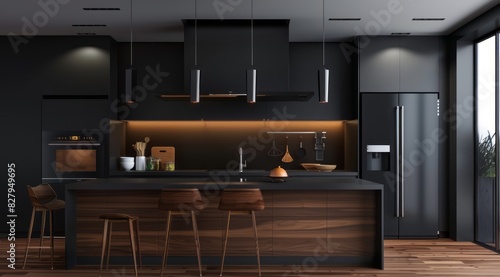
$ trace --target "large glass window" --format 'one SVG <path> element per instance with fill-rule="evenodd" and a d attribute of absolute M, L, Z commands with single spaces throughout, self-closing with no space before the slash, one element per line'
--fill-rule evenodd
<path fill-rule="evenodd" d="M 497 71 L 497 40 L 496 36 L 492 36 L 476 44 L 476 105 L 477 103 L 476 116 L 477 142 L 476 149 L 477 180 L 476 185 L 476 241 L 482 243 L 498 250 L 497 233 L 496 221 L 498 217 L 496 210 L 497 195 L 496 172 L 495 161 L 497 128 L 496 115 L 498 113 L 496 104 L 497 100 L 497 85 L 496 81 Z"/>

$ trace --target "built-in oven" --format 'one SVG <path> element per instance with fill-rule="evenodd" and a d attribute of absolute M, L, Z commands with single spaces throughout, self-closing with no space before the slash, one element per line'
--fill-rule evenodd
<path fill-rule="evenodd" d="M 105 153 L 106 143 L 104 137 L 94 134 L 87 134 L 83 131 L 42 131 L 42 183 L 46 183 L 50 184 L 56 193 L 59 199 L 65 200 L 65 186 L 70 183 L 103 177 L 107 175 L 105 163 Z M 65 236 L 65 217 L 64 210 L 59 210 L 54 213 L 53 231 L 56 236 Z"/>
<path fill-rule="evenodd" d="M 44 131 L 42 134 L 42 181 L 46 182 L 77 181 L 89 179 L 93 179 L 105 176 L 105 143 L 103 137 L 97 135 L 66 131 L 64 132 Z"/>

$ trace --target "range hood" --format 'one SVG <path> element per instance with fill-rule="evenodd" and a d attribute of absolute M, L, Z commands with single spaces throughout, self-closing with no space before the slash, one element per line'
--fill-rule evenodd
<path fill-rule="evenodd" d="M 186 93 L 174 94 L 165 93 L 157 96 L 165 100 L 185 100 L 190 98 L 189 92 L 190 88 L 190 71 L 198 68 L 201 72 L 200 97 L 201 101 L 208 100 L 246 100 L 246 71 L 251 68 L 251 20 L 201 20 L 197 19 L 195 36 L 195 20 L 184 20 L 184 89 Z M 254 48 L 254 67 L 257 71 L 257 101 L 307 101 L 313 96 L 314 92 L 290 92 L 289 55 L 289 20 L 253 20 Z M 195 65 L 195 48 L 196 52 L 197 65 Z"/>

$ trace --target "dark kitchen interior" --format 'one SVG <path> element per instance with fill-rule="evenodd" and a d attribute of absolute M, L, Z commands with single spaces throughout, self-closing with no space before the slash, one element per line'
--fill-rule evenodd
<path fill-rule="evenodd" d="M 500 1 L 491 1 L 447 32 L 412 34 L 355 35 L 326 39 L 295 39 L 293 19 L 280 17 L 234 18 L 222 20 L 206 16 L 183 18 L 174 31 L 184 39 L 159 40 L 139 39 L 131 44 L 127 20 L 120 35 L 44 34 L 15 37 L 0 27 L 0 72 L 4 97 L 0 117 L 5 130 L 1 138 L 5 148 L 0 158 L 4 165 L 15 164 L 15 237 L 27 239 L 32 208 L 26 187 L 50 182 L 59 198 L 66 201 L 66 209 L 54 212 L 54 234 L 65 242 L 57 242 L 58 253 L 65 256 L 59 269 L 99 264 L 102 230 L 101 211 L 139 214 L 144 247 L 143 260 L 159 273 L 163 248 L 166 214 L 156 210 L 160 188 L 197 187 L 209 202 L 198 218 L 204 264 L 218 269 L 226 216 L 216 208 L 223 188 L 257 187 L 262 190 L 267 209 L 256 212 L 262 267 L 302 263 L 321 238 L 339 249 L 319 265 L 384 268 L 384 246 L 400 240 L 447 240 L 458 243 L 469 242 L 498 254 L 500 250 L 500 186 L 497 178 L 482 178 L 479 167 L 481 151 L 478 117 L 477 43 L 492 36 L 500 37 Z M 145 157 L 153 156 L 153 147 L 175 147 L 175 170 L 136 170 L 125 171 L 120 164 L 120 157 L 136 157 L 133 145 L 147 138 Z M 229 242 L 226 264 L 256 267 L 250 220 L 234 217 L 235 238 Z M 195 251 L 190 226 L 174 220 L 173 229 L 182 230 L 182 240 L 173 242 L 171 265 L 196 266 Z M 131 50 L 137 83 L 135 103 L 125 103 L 126 71 L 131 65 Z M 257 102 L 248 104 L 245 71 L 252 67 L 257 70 Z M 329 67 L 329 101 L 321 104 L 317 71 Z M 111 261 L 131 268 L 129 241 L 123 240 Z M 201 69 L 200 103 L 190 103 L 191 71 Z M 322 172 L 306 171 L 301 163 L 337 165 L 333 171 Z M 78 171 L 60 161 L 91 154 Z M 498 136 L 493 136 L 493 170 L 498 172 Z M 288 178 L 270 179 L 270 173 L 279 166 L 288 172 Z M 12 232 L 8 224 L 0 224 L 0 242 L 5 242 Z M 498 129 L 498 85 L 496 81 L 494 131 Z M 34 241 L 38 242 L 41 221 L 36 219 L 33 233 Z M 23 243 L 18 249 L 16 267 L 22 268 Z M 223 186 L 211 179 L 215 176 L 231 176 Z M 69 144 L 91 150 L 78 152 L 65 150 Z M 282 161 L 286 149 L 290 151 L 293 162 Z M 5 203 L 0 209 L 8 217 L 13 213 Z M 345 24 L 350 21 L 327 20 L 327 24 Z M 0 193 L 8 199 L 8 185 Z M 296 242 L 295 248 L 290 247 L 288 238 Z M 36 258 L 28 258 L 28 269 Z M 38 261 L 37 268 L 50 264 Z M 280 150 L 278 155 L 271 155 L 274 148 Z M 386 255 L 386 269 L 391 266 Z M 247 161 L 243 169 L 240 158 Z"/>

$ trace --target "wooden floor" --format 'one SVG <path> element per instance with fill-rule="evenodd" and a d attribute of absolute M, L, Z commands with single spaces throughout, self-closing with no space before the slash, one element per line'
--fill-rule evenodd
<path fill-rule="evenodd" d="M 385 270 L 357 267 L 314 267 L 312 263 L 308 263 L 304 266 L 262 266 L 262 276 L 278 277 L 297 276 L 379 276 L 396 277 L 427 276 L 431 277 L 448 276 L 500 276 L 500 254 L 496 253 L 470 242 L 457 242 L 447 239 L 440 239 L 436 240 L 385 240 Z M 49 276 L 57 277 L 70 276 L 81 277 L 98 276 L 98 266 L 79 266 L 70 270 L 64 270 L 64 240 L 56 240 L 57 254 L 54 270 L 50 270 L 50 262 L 47 249 L 41 260 L 37 260 L 36 252 L 31 253 L 26 268 L 21 270 L 24 256 L 24 239 L 17 239 L 16 256 L 16 270 L 7 269 L 6 258 L 6 250 L 7 240 L 2 238 L 0 242 L 0 276 L 9 277 L 30 277 Z M 256 266 L 225 266 L 224 276 L 232 277 L 241 276 L 257 276 Z M 187 267 L 169 266 L 167 272 L 164 276 L 198 276 L 197 266 Z M 134 276 L 132 267 L 115 266 L 106 271 L 102 276 L 117 277 L 123 277 Z M 159 276 L 160 266 L 146 266 L 139 272 L 139 276 Z M 219 267 L 204 267 L 203 276 L 212 277 L 218 276 Z"/>

